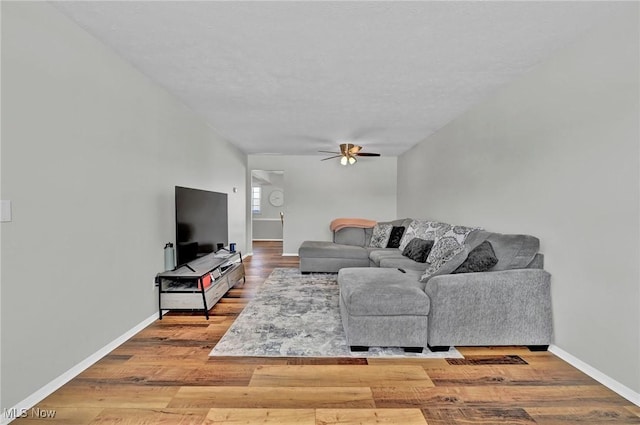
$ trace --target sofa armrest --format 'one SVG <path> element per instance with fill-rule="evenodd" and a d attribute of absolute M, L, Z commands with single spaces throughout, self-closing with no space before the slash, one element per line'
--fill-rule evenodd
<path fill-rule="evenodd" d="M 494 272 L 453 274 L 432 277 L 426 284 L 425 291 L 430 296 L 431 306 L 429 317 L 429 344 L 433 346 L 462 345 L 549 345 L 552 341 L 552 317 L 550 287 L 550 273 L 540 269 L 517 269 Z"/>

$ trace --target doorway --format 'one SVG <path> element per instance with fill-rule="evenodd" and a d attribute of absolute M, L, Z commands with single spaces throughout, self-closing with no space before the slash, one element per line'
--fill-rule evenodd
<path fill-rule="evenodd" d="M 267 242 L 272 241 L 281 242 L 277 246 L 282 246 L 284 232 L 285 214 L 284 171 L 258 170 L 251 170 L 251 205 L 252 242 Z"/>

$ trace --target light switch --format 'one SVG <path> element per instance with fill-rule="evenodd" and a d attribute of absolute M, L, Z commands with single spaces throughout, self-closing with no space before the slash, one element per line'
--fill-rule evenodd
<path fill-rule="evenodd" d="M 11 202 L 10 200 L 0 200 L 0 222 L 8 222 L 12 221 Z"/>

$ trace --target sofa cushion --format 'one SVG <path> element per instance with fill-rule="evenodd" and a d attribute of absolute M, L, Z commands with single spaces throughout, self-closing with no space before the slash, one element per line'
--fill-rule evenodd
<path fill-rule="evenodd" d="M 412 270 L 420 272 L 424 272 L 428 264 L 424 262 L 417 262 L 407 257 L 400 255 L 401 256 L 385 257 L 380 259 L 378 266 L 382 268 L 401 268 L 405 270 L 405 271 Z"/>
<path fill-rule="evenodd" d="M 416 237 L 411 240 L 406 246 L 402 252 L 402 255 L 411 259 L 414 261 L 422 263 L 426 262 L 427 257 L 429 254 L 435 242 L 422 239 Z"/>
<path fill-rule="evenodd" d="M 527 235 L 491 233 L 487 239 L 491 243 L 499 262 L 490 271 L 495 271 L 526 268 L 534 259 L 539 249 L 539 239 L 533 236 Z"/>
<path fill-rule="evenodd" d="M 469 252 L 468 256 L 460 266 L 450 273 L 452 274 L 478 272 L 485 272 L 489 270 L 497 264 L 498 260 L 492 247 L 490 242 L 486 240 Z"/>
<path fill-rule="evenodd" d="M 368 251 L 362 247 L 350 245 L 339 244 L 331 242 L 321 241 L 304 241 L 299 248 L 299 257 L 316 258 L 338 258 L 361 259 L 368 259 Z"/>
<path fill-rule="evenodd" d="M 368 245 L 370 247 L 385 248 L 388 242 L 393 228 L 392 224 L 388 223 L 377 223 L 374 227 L 372 233 L 371 239 Z"/>
<path fill-rule="evenodd" d="M 454 226 L 443 235 L 437 238 L 431 251 L 427 259 L 427 267 L 424 273 L 420 279 L 425 282 L 429 279 L 434 276 L 450 273 L 463 263 L 467 257 L 469 252 L 482 243 L 488 237 L 489 233 L 479 228 L 474 228 L 462 226 Z"/>
<path fill-rule="evenodd" d="M 367 235 L 364 228 L 347 227 L 341 229 L 334 232 L 334 236 L 333 241 L 338 244 L 346 245 L 350 245 L 363 247 L 368 245 Z"/>
<path fill-rule="evenodd" d="M 413 220 L 406 230 L 401 240 L 399 249 L 403 251 L 406 246 L 412 239 L 417 237 L 426 240 L 435 240 L 438 236 L 442 236 L 447 231 L 453 227 L 451 225 L 444 223 L 425 220 Z"/>
<path fill-rule="evenodd" d="M 381 265 L 380 264 L 381 259 L 393 257 L 398 258 L 403 258 L 401 252 L 396 248 L 386 248 L 382 249 L 378 248 L 369 248 L 369 259 L 377 265 Z"/>
<path fill-rule="evenodd" d="M 403 273 L 396 269 L 378 268 L 347 268 L 339 270 L 338 281 L 340 289 L 340 294 L 350 314 L 356 316 L 425 315 L 429 314 L 430 301 L 424 290 L 424 284 L 419 281 L 419 272 L 408 271 Z"/>
<path fill-rule="evenodd" d="M 386 248 L 399 248 L 401 240 L 405 230 L 405 226 L 393 226 L 389 238 Z"/>

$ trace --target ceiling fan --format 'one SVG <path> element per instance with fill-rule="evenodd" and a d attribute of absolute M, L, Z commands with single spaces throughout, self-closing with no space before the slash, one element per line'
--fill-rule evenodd
<path fill-rule="evenodd" d="M 378 157 L 381 155 L 378 153 L 369 153 L 361 152 L 362 147 L 354 144 L 349 143 L 349 144 L 344 143 L 340 145 L 340 152 L 322 151 L 318 152 L 334 154 L 333 156 L 322 159 L 323 161 L 340 157 L 340 163 L 343 165 L 354 165 L 357 161 L 356 156 L 371 157 Z"/>

